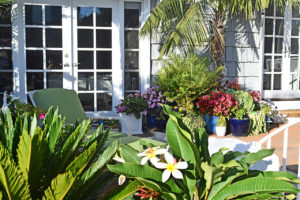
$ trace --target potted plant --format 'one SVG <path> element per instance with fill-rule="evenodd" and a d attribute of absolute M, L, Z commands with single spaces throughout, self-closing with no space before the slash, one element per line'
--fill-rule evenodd
<path fill-rule="evenodd" d="M 243 137 L 248 135 L 249 130 L 250 120 L 247 116 L 247 114 L 245 110 L 243 109 L 239 109 L 234 112 L 234 117 L 229 120 L 230 125 L 230 129 L 232 133 L 233 136 L 239 137 Z"/>
<path fill-rule="evenodd" d="M 217 136 L 225 136 L 226 132 L 226 128 L 227 124 L 225 116 L 219 116 L 217 120 L 216 133 Z"/>
<path fill-rule="evenodd" d="M 146 115 L 147 113 L 147 108 L 148 106 L 146 101 L 138 91 L 137 93 L 128 95 L 123 99 L 122 99 L 120 104 L 116 106 L 116 110 L 118 114 L 119 113 L 121 121 L 122 132 L 129 135 L 136 134 L 143 134 L 142 129 L 142 119 L 141 115 L 143 114 Z"/>

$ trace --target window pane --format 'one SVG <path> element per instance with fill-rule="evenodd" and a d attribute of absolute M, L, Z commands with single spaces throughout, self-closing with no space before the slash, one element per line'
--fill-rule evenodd
<path fill-rule="evenodd" d="M 13 69 L 12 66 L 12 55 L 11 50 L 0 50 L 0 70 L 4 70 Z"/>
<path fill-rule="evenodd" d="M 6 5 L 8 6 L 1 6 L 0 9 L 0 24 L 11 24 L 11 5 Z"/>
<path fill-rule="evenodd" d="M 281 72 L 282 68 L 282 57 L 280 56 L 275 56 L 274 63 L 274 72 Z"/>
<path fill-rule="evenodd" d="M 26 53 L 26 65 L 27 69 L 43 69 L 43 51 L 33 50 L 27 50 Z"/>
<path fill-rule="evenodd" d="M 139 28 L 139 10 L 137 9 L 125 9 L 125 27 L 128 28 Z"/>
<path fill-rule="evenodd" d="M 285 8 L 282 9 L 278 7 L 276 9 L 276 16 L 280 17 L 284 17 Z"/>
<path fill-rule="evenodd" d="M 49 69 L 60 69 L 64 68 L 62 66 L 62 51 L 55 51 L 47 50 L 46 53 L 46 68 Z"/>
<path fill-rule="evenodd" d="M 42 36 L 42 29 L 40 28 L 26 28 L 26 47 L 43 47 Z"/>
<path fill-rule="evenodd" d="M 97 110 L 100 111 L 112 111 L 112 94 L 110 93 L 98 93 L 97 96 Z"/>
<path fill-rule="evenodd" d="M 274 16 L 274 5 L 270 4 L 269 3 L 269 7 L 265 9 L 265 12 L 266 16 Z"/>
<path fill-rule="evenodd" d="M 61 48 L 62 46 L 62 29 L 58 29 L 48 28 L 46 30 L 46 47 L 52 47 Z"/>
<path fill-rule="evenodd" d="M 299 36 L 300 34 L 300 20 L 292 20 L 292 34 L 291 32 L 292 36 Z"/>
<path fill-rule="evenodd" d="M 264 72 L 271 72 L 272 68 L 271 69 L 272 65 L 272 56 L 265 56 L 264 59 Z"/>
<path fill-rule="evenodd" d="M 43 72 L 27 72 L 27 91 L 37 90 L 42 89 L 44 88 L 43 79 Z"/>
<path fill-rule="evenodd" d="M 289 83 L 291 91 L 292 90 L 298 90 L 297 84 L 298 82 L 298 75 L 296 74 L 291 74 L 290 77 L 290 82 Z"/>
<path fill-rule="evenodd" d="M 283 47 L 283 38 L 275 38 L 275 53 L 282 53 Z"/>
<path fill-rule="evenodd" d="M 292 17 L 296 18 L 300 18 L 300 9 L 295 7 L 293 7 L 292 10 Z"/>
<path fill-rule="evenodd" d="M 78 51 L 78 69 L 93 69 L 94 67 L 94 52 L 92 51 Z"/>
<path fill-rule="evenodd" d="M 273 90 L 281 90 L 281 74 L 274 74 L 274 77 Z"/>
<path fill-rule="evenodd" d="M 263 89 L 266 90 L 271 90 L 271 74 L 264 74 L 263 81 Z"/>
<path fill-rule="evenodd" d="M 265 38 L 264 51 L 266 53 L 272 53 L 272 46 L 273 38 L 269 37 L 267 37 Z"/>
<path fill-rule="evenodd" d="M 36 5 L 25 5 L 25 21 L 26 25 L 42 25 L 42 6 Z"/>
<path fill-rule="evenodd" d="M 139 69 L 139 52 L 130 52 L 126 51 L 125 54 L 125 69 Z"/>
<path fill-rule="evenodd" d="M 110 8 L 96 8 L 96 26 L 101 27 L 111 27 L 112 17 L 112 9 Z"/>
<path fill-rule="evenodd" d="M 125 90 L 139 90 L 139 73 L 137 72 L 125 72 Z"/>
<path fill-rule="evenodd" d="M 139 31 L 125 31 L 125 48 L 128 49 L 138 49 L 139 47 L 138 32 Z"/>
<path fill-rule="evenodd" d="M 62 25 L 62 10 L 61 6 L 45 6 L 45 21 L 46 25 Z"/>
<path fill-rule="evenodd" d="M 299 60 L 298 56 L 291 56 L 290 65 L 290 72 L 297 72 L 298 68 Z"/>
<path fill-rule="evenodd" d="M 99 72 L 101 73 L 97 73 L 97 90 L 112 90 L 112 73 L 108 72 Z"/>
<path fill-rule="evenodd" d="M 47 72 L 47 88 L 63 88 L 63 73 L 61 72 Z"/>
<path fill-rule="evenodd" d="M 273 33 L 273 19 L 266 19 L 265 22 L 265 35 L 272 35 Z"/>
<path fill-rule="evenodd" d="M 81 48 L 93 48 L 93 42 L 94 44 L 93 35 L 93 30 L 87 29 L 89 30 L 83 29 L 78 29 L 78 47 Z"/>
<path fill-rule="evenodd" d="M 78 90 L 83 91 L 89 91 L 94 90 L 94 73 L 92 72 L 82 72 L 78 73 Z"/>
<path fill-rule="evenodd" d="M 96 37 L 97 48 L 111 48 L 112 46 L 112 41 L 111 30 L 97 30 L 96 33 L 97 34 Z"/>
<path fill-rule="evenodd" d="M 97 69 L 112 69 L 112 52 L 110 51 L 97 51 Z"/>
<path fill-rule="evenodd" d="M 93 26 L 93 8 L 91 7 L 78 7 L 77 10 L 77 15 L 78 23 L 77 21 L 78 26 Z"/>
<path fill-rule="evenodd" d="M 9 27 L 0 27 L 0 47 L 11 47 L 11 28 Z"/>
<path fill-rule="evenodd" d="M 276 26 L 275 30 L 275 34 L 278 35 L 284 35 L 284 20 L 282 19 L 276 19 L 276 23 L 275 26 Z"/>
<path fill-rule="evenodd" d="M 94 94 L 87 94 L 79 93 L 78 95 L 82 105 L 85 111 L 94 111 Z"/>
<path fill-rule="evenodd" d="M 0 72 L 0 92 L 7 91 L 12 92 L 13 88 L 12 72 Z"/>
<path fill-rule="evenodd" d="M 292 38 L 291 41 L 291 53 L 294 54 L 298 54 L 299 52 L 299 40 L 296 38 Z"/>

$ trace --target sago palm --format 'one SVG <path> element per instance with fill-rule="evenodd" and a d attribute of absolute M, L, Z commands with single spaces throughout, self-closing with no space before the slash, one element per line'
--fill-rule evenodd
<path fill-rule="evenodd" d="M 209 45 L 211 53 L 211 57 L 216 66 L 222 66 L 224 62 L 222 62 L 225 49 L 225 28 L 227 23 L 230 18 L 238 16 L 247 19 L 251 19 L 255 14 L 263 10 L 273 3 L 275 5 L 280 9 L 284 10 L 287 5 L 299 6 L 299 0 L 162 0 L 153 11 L 143 26 L 140 32 L 141 36 L 150 35 L 154 31 L 161 33 L 164 41 L 160 53 L 160 58 L 165 55 L 173 51 L 175 47 L 179 48 L 181 52 L 185 54 L 190 51 L 194 51 L 196 47 L 207 46 Z"/>

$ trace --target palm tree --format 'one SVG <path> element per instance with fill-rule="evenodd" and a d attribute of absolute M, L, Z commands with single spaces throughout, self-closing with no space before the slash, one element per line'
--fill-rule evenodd
<path fill-rule="evenodd" d="M 225 28 L 227 23 L 230 18 L 238 16 L 247 19 L 252 19 L 254 15 L 273 4 L 283 11 L 287 5 L 299 6 L 300 0 L 162 0 L 152 12 L 142 28 L 140 32 L 140 36 L 150 35 L 154 31 L 161 32 L 164 40 L 160 53 L 160 58 L 169 53 L 176 47 L 184 54 L 190 51 L 194 51 L 196 47 L 209 45 L 212 59 L 216 66 L 222 66 L 224 62 L 222 62 L 225 49 Z"/>

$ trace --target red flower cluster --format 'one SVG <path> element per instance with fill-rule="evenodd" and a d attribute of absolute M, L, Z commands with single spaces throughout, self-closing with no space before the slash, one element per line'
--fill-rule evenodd
<path fill-rule="evenodd" d="M 231 115 L 232 112 L 237 109 L 238 103 L 237 99 L 236 98 L 235 99 L 233 94 L 230 94 L 221 91 L 217 92 L 212 92 L 208 95 L 205 95 L 198 98 L 198 102 L 196 104 L 200 110 L 201 114 L 206 114 L 214 116 L 227 116 Z"/>
<path fill-rule="evenodd" d="M 152 189 L 146 188 L 148 187 L 144 187 L 142 188 L 138 188 L 140 192 L 141 193 L 136 194 L 136 196 L 140 196 L 142 200 L 143 199 L 146 199 L 151 198 L 155 200 L 159 198 L 158 197 L 161 195 L 157 192 L 156 192 Z"/>
<path fill-rule="evenodd" d="M 261 101 L 262 97 L 261 93 L 259 92 L 261 91 L 252 91 L 249 93 L 253 98 L 253 100 L 257 102 L 260 101 Z"/>
<path fill-rule="evenodd" d="M 227 88 L 235 90 L 239 90 L 241 87 L 239 83 L 237 78 L 232 81 L 229 81 L 226 85 Z"/>

